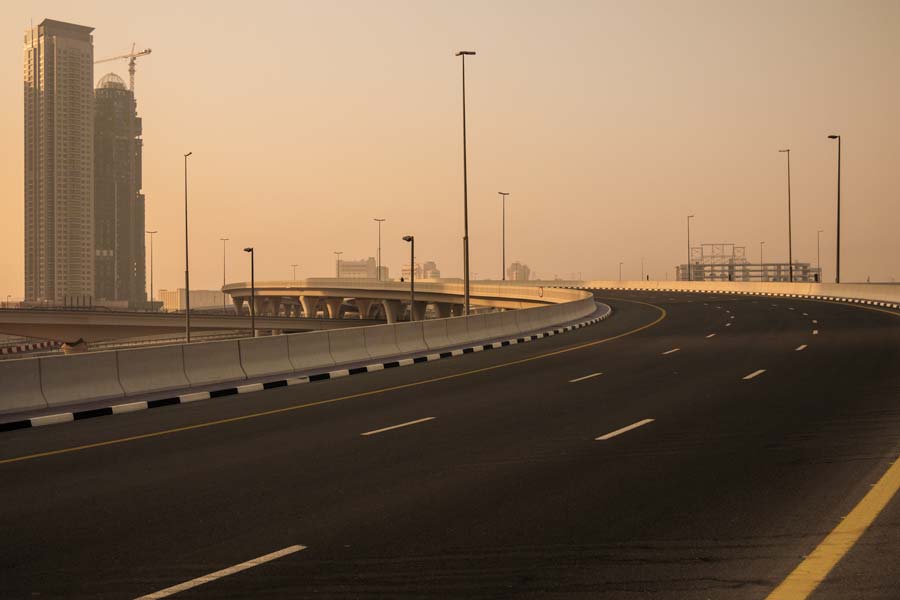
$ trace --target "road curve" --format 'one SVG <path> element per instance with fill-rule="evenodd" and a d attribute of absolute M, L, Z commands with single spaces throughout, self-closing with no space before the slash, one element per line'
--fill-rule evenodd
<path fill-rule="evenodd" d="M 188 598 L 283 597 L 300 598 L 396 597 L 491 598 L 764 598 L 776 589 L 886 474 L 900 452 L 900 318 L 885 311 L 798 299 L 655 292 L 597 292 L 615 311 L 604 323 L 527 344 L 366 375 L 46 428 L 10 432 L 0 436 L 0 598 L 134 598 L 142 596 Z M 900 586 L 900 499 L 894 496 L 810 598 L 894 598 Z"/>

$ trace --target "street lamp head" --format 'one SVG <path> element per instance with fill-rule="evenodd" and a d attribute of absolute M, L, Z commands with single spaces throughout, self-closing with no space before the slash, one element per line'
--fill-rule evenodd
<path fill-rule="evenodd" d="M 790 152 L 790 149 L 780 149 L 779 152 L 781 153 Z"/>
<path fill-rule="evenodd" d="M 192 152 L 189 152 L 185 154 L 184 155 L 185 158 L 191 156 L 192 154 Z"/>
<path fill-rule="evenodd" d="M 379 222 L 383 222 L 387 220 L 384 218 L 373 218 L 373 220 Z"/>
<path fill-rule="evenodd" d="M 840 135 L 827 135 L 828 139 L 840 139 Z"/>
<path fill-rule="evenodd" d="M 690 216 L 689 214 L 687 218 L 693 218 L 696 216 L 692 214 Z"/>
<path fill-rule="evenodd" d="M 254 251 L 254 248 L 252 247 L 248 247 L 244 248 L 245 253 L 246 252 L 251 253 Z"/>
<path fill-rule="evenodd" d="M 156 230 L 147 230 L 146 233 L 151 234 L 155 234 L 159 232 Z"/>
<path fill-rule="evenodd" d="M 459 51 L 454 55 L 457 56 L 476 55 L 476 51 Z"/>
<path fill-rule="evenodd" d="M 408 235 L 402 237 L 402 239 L 407 242 L 411 242 L 414 240 L 414 236 Z"/>

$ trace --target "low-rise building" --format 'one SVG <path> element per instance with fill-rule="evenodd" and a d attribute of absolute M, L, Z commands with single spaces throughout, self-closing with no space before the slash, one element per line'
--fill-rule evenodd
<path fill-rule="evenodd" d="M 196 310 L 219 308 L 230 308 L 232 305 L 230 297 L 219 290 L 191 290 L 190 295 L 191 310 Z M 175 290 L 168 290 L 162 289 L 158 291 L 159 300 L 162 302 L 163 310 L 168 312 L 186 310 L 186 299 L 185 288 L 179 288 Z"/>

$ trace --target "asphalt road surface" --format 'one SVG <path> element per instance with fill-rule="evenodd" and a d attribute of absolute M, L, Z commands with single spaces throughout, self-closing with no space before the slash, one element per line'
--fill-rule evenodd
<path fill-rule="evenodd" d="M 883 479 L 900 453 L 900 317 L 886 311 L 797 299 L 611 291 L 597 296 L 615 309 L 608 321 L 549 339 L 411 367 L 56 426 L 0 434 L 0 598 L 134 598 L 152 594 L 177 598 L 767 598 Z M 815 599 L 900 598 L 900 497 L 889 493 L 885 507 L 810 597 Z"/>

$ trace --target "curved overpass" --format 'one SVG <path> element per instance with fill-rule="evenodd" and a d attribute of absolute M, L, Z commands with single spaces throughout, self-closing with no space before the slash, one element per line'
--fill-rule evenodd
<path fill-rule="evenodd" d="M 222 399 L 0 435 L 0 523 L 6 543 L 0 549 L 0 572 L 8 596 L 62 596 L 74 589 L 88 596 L 140 597 L 289 547 L 305 549 L 194 589 L 195 597 L 342 597 L 365 596 L 675 598 L 767 598 L 844 522 L 853 522 L 859 543 L 825 545 L 837 565 L 830 575 L 813 564 L 817 598 L 895 597 L 898 583 L 900 503 L 890 482 L 900 447 L 900 318 L 884 309 L 800 299 L 733 296 L 722 292 L 597 291 L 596 296 L 615 310 L 604 325 L 484 353 Z M 879 513 L 864 503 L 873 491 L 884 503 Z M 34 539 L 58 540 L 48 547 Z"/>

